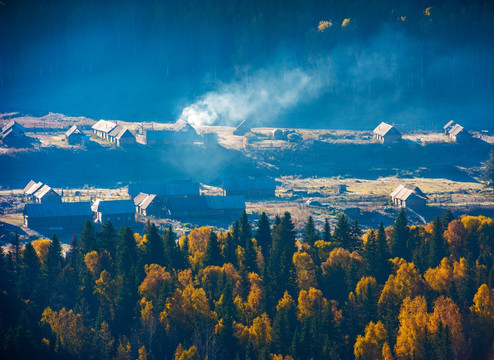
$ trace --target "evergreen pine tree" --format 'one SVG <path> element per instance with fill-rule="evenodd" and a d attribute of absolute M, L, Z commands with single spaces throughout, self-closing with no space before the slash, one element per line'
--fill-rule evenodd
<path fill-rule="evenodd" d="M 261 247 L 261 251 L 265 259 L 267 259 L 272 241 L 270 225 L 269 220 L 265 212 L 263 212 L 260 217 L 257 225 L 258 225 L 257 231 L 255 235 L 255 238 L 257 242 L 257 245 Z"/>
<path fill-rule="evenodd" d="M 363 260 L 365 267 L 366 274 L 372 276 L 376 277 L 377 267 L 376 269 L 378 255 L 377 254 L 377 244 L 375 231 L 371 230 L 367 235 L 367 239 L 364 245 L 363 252 Z"/>
<path fill-rule="evenodd" d="M 204 266 L 220 266 L 224 263 L 221 255 L 221 250 L 217 238 L 217 234 L 213 231 L 211 231 L 207 244 L 204 261 Z"/>
<path fill-rule="evenodd" d="M 404 258 L 405 260 L 409 260 L 408 253 L 407 245 L 408 237 L 408 227 L 406 213 L 405 208 L 401 208 L 399 212 L 393 226 L 393 233 L 391 238 L 390 247 L 391 256 L 394 257 Z"/>
<path fill-rule="evenodd" d="M 333 232 L 332 238 L 334 243 L 336 247 L 342 247 L 350 251 L 352 247 L 351 240 L 352 237 L 351 230 L 348 220 L 345 214 L 341 214 Z"/>
<path fill-rule="evenodd" d="M 185 257 L 181 251 L 174 232 L 171 225 L 164 234 L 162 238 L 164 245 L 165 264 L 168 269 L 183 269 L 187 267 L 187 257 Z"/>
<path fill-rule="evenodd" d="M 382 222 L 381 222 L 377 232 L 376 239 L 376 253 L 375 276 L 377 281 L 382 284 L 386 281 L 391 271 L 391 265 L 389 261 L 390 256 L 388 244 L 386 240 L 386 236 L 384 226 Z"/>
<path fill-rule="evenodd" d="M 148 219 L 146 226 L 146 240 L 143 251 L 143 264 L 157 264 L 161 266 L 165 266 L 165 258 L 164 245 L 163 240 L 158 231 L 154 223 L 150 223 Z"/>
<path fill-rule="evenodd" d="M 443 232 L 440 218 L 438 215 L 433 222 L 433 227 L 430 241 L 429 242 L 429 267 L 432 268 L 438 266 L 442 259 L 447 255 L 446 250 L 446 246 L 445 241 L 442 234 Z"/>
<path fill-rule="evenodd" d="M 304 230 L 303 241 L 305 243 L 313 247 L 316 241 L 319 240 L 319 234 L 315 227 L 315 225 L 312 216 L 309 216 Z"/>
<path fill-rule="evenodd" d="M 85 255 L 89 252 L 96 250 L 98 250 L 96 242 L 95 231 L 93 224 L 89 219 L 85 224 L 82 230 L 79 242 L 79 250 L 83 261 Z"/>
<path fill-rule="evenodd" d="M 98 235 L 99 243 L 99 247 L 108 251 L 113 258 L 115 257 L 117 238 L 117 232 L 116 230 L 110 221 L 106 221 L 102 226 L 100 231 Z"/>
<path fill-rule="evenodd" d="M 227 232 L 227 235 L 223 249 L 223 256 L 225 260 L 226 263 L 230 263 L 234 265 L 236 265 L 237 261 L 236 252 L 236 246 L 234 242 L 233 237 L 230 232 Z"/>
<path fill-rule="evenodd" d="M 22 262 L 20 268 L 20 277 L 19 282 L 20 292 L 20 296 L 24 299 L 36 300 L 37 303 L 41 299 L 35 299 L 35 294 L 39 291 L 40 279 L 40 275 L 41 265 L 38 257 L 31 243 L 27 243 L 23 251 L 22 256 Z"/>
<path fill-rule="evenodd" d="M 322 240 L 326 242 L 328 242 L 332 241 L 331 231 L 328 219 L 326 217 L 324 224 Z"/>
<path fill-rule="evenodd" d="M 246 243 L 244 250 L 244 255 L 243 268 L 244 274 L 246 274 L 250 272 L 257 272 L 257 255 L 252 239 L 248 239 L 247 238 Z"/>

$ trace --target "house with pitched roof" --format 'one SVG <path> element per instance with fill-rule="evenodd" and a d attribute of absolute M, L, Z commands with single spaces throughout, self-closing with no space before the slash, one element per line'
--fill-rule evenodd
<path fill-rule="evenodd" d="M 104 200 L 98 199 L 92 204 L 92 209 L 96 214 L 96 222 L 102 224 L 109 221 L 116 227 L 123 226 L 131 226 L 135 224 L 135 206 L 133 200 Z"/>
<path fill-rule="evenodd" d="M 410 208 L 414 209 L 425 208 L 428 198 L 417 186 L 409 184 L 405 185 L 400 185 L 389 195 L 394 205 L 398 207 Z"/>
<path fill-rule="evenodd" d="M 381 122 L 373 131 L 373 139 L 374 139 L 382 143 L 390 143 L 399 141 L 403 138 L 401 134 L 394 126 L 384 122 Z"/>
<path fill-rule="evenodd" d="M 24 225 L 32 229 L 41 229 L 52 230 L 57 229 L 74 232 L 79 232 L 87 220 L 92 220 L 93 216 L 89 202 L 57 202 L 53 203 L 26 204 L 24 211 Z"/>
<path fill-rule="evenodd" d="M 139 215 L 146 216 L 153 216 L 157 218 L 161 218 L 165 215 L 164 206 L 163 202 L 160 199 L 156 194 L 151 194 L 139 193 L 134 199 L 134 203 L 136 207 L 136 211 Z"/>
<path fill-rule="evenodd" d="M 69 145 L 79 145 L 83 143 L 83 140 L 85 136 L 83 132 L 75 125 L 73 125 L 65 134 L 65 138 L 66 140 Z"/>

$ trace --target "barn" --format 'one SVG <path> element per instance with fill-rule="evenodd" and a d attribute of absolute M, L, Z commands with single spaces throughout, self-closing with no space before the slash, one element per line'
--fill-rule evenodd
<path fill-rule="evenodd" d="M 4 144 L 13 147 L 23 147 L 29 145 L 28 139 L 25 135 L 25 128 L 20 124 L 14 120 L 12 120 L 2 128 L 2 140 Z"/>
<path fill-rule="evenodd" d="M 398 207 L 410 208 L 415 209 L 425 208 L 428 198 L 417 186 L 409 184 L 405 185 L 400 185 L 389 195 L 394 205 Z"/>
<path fill-rule="evenodd" d="M 104 200 L 98 199 L 92 204 L 92 209 L 96 214 L 96 222 L 102 224 L 109 221 L 116 227 L 125 226 L 133 226 L 135 223 L 135 206 L 133 200 Z"/>
<path fill-rule="evenodd" d="M 60 202 L 56 203 L 26 204 L 24 211 L 24 225 L 32 229 L 60 230 L 74 232 L 79 232 L 87 220 L 92 220 L 93 214 L 91 210 L 91 206 L 89 202 Z"/>
<path fill-rule="evenodd" d="M 276 183 L 275 179 L 269 178 L 243 178 L 239 179 L 229 179 L 224 181 L 223 187 L 226 195 L 229 196 L 242 196 L 248 199 L 252 199 L 269 198 L 275 197 Z"/>
<path fill-rule="evenodd" d="M 381 122 L 373 131 L 373 139 L 374 139 L 382 143 L 388 143 L 397 142 L 402 139 L 402 135 L 394 126 L 384 122 Z"/>
<path fill-rule="evenodd" d="M 26 196 L 27 201 L 34 201 L 38 203 L 54 203 L 62 201 L 61 196 L 56 192 L 49 186 L 41 182 L 37 182 L 32 180 L 24 187 L 23 191 Z"/>

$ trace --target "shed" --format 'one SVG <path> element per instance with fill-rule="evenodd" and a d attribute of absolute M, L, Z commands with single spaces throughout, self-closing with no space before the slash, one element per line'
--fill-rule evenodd
<path fill-rule="evenodd" d="M 447 135 L 449 135 L 449 133 L 452 128 L 455 124 L 456 123 L 452 120 L 448 121 L 443 127 L 444 133 Z"/>
<path fill-rule="evenodd" d="M 62 228 L 62 230 L 74 232 L 79 232 L 87 220 L 91 220 L 93 216 L 89 202 L 59 202 L 57 203 L 26 204 L 24 211 L 24 225 L 30 228 L 35 229 L 46 228 L 44 229 L 57 228 Z"/>
<path fill-rule="evenodd" d="M 239 195 L 249 199 L 262 198 L 270 198 L 275 197 L 276 183 L 275 179 L 269 178 L 243 178 L 239 179 L 229 179 L 224 181 L 223 187 L 227 196 L 235 196 Z"/>
<path fill-rule="evenodd" d="M 415 185 L 408 184 L 406 185 L 400 185 L 389 195 L 394 205 L 400 207 L 408 207 L 414 209 L 421 208 L 425 207 L 428 197 Z"/>
<path fill-rule="evenodd" d="M 381 122 L 373 131 L 373 138 L 377 140 L 382 143 L 390 143 L 399 141 L 403 138 L 401 134 L 394 126 L 384 122 Z"/>
<path fill-rule="evenodd" d="M 21 133 L 14 128 L 12 128 L 3 133 L 2 142 L 6 145 L 10 147 L 21 148 L 29 145 L 29 143 L 28 139 L 25 135 L 24 133 Z"/>
<path fill-rule="evenodd" d="M 167 212 L 170 217 L 175 218 L 221 218 L 230 219 L 239 216 L 245 208 L 245 202 L 243 196 L 202 196 L 197 198 L 179 199 L 170 199 L 167 204 Z"/>
<path fill-rule="evenodd" d="M 65 136 L 66 140 L 69 145 L 78 145 L 83 143 L 84 135 L 78 128 L 75 124 L 65 133 Z"/>
<path fill-rule="evenodd" d="M 93 205 L 93 209 L 96 213 L 96 222 L 100 223 L 104 223 L 108 221 L 112 222 L 112 224 L 116 226 L 131 225 L 135 224 L 135 206 L 133 200 L 102 200 L 98 199 Z"/>

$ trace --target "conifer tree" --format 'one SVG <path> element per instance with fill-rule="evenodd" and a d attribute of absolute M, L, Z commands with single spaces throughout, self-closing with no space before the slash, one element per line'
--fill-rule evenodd
<path fill-rule="evenodd" d="M 269 253 L 272 241 L 270 225 L 269 220 L 265 212 L 263 212 L 260 217 L 257 225 L 258 225 L 257 231 L 255 235 L 255 238 L 257 242 L 257 245 L 261 247 L 262 253 L 266 259 Z"/>
<path fill-rule="evenodd" d="M 86 253 L 99 249 L 97 249 L 95 234 L 95 230 L 92 221 L 88 220 L 83 227 L 79 241 L 79 247 L 80 253 L 83 259 Z"/>
<path fill-rule="evenodd" d="M 433 227 L 430 241 L 429 242 L 429 267 L 432 268 L 436 267 L 447 254 L 446 251 L 446 246 L 445 241 L 442 235 L 443 231 L 440 219 L 438 215 L 433 222 Z"/>
<path fill-rule="evenodd" d="M 336 247 L 342 247 L 350 251 L 352 247 L 351 240 L 352 237 L 351 230 L 348 220 L 345 214 L 341 214 L 335 227 L 332 238 L 334 243 Z"/>
<path fill-rule="evenodd" d="M 40 281 L 40 275 L 41 265 L 38 257 L 31 243 L 27 243 L 22 253 L 22 260 L 20 268 L 20 294 L 22 298 L 34 300 L 39 303 L 40 298 L 34 299 L 35 295 L 39 292 Z"/>
<path fill-rule="evenodd" d="M 165 266 L 165 260 L 164 245 L 163 240 L 158 231 L 154 223 L 150 223 L 148 219 L 146 226 L 146 235 L 147 241 L 145 244 L 143 251 L 143 264 L 157 264 L 161 266 Z"/>
<path fill-rule="evenodd" d="M 404 258 L 405 260 L 409 260 L 408 253 L 407 245 L 408 239 L 408 227 L 406 213 L 405 208 L 401 208 L 394 223 L 390 249 L 392 258 L 397 257 Z"/>
<path fill-rule="evenodd" d="M 109 252 L 113 259 L 114 258 L 116 249 L 117 237 L 117 232 L 116 230 L 110 221 L 106 221 L 102 226 L 100 231 L 98 235 L 99 243 L 99 248 L 104 249 Z"/>
<path fill-rule="evenodd" d="M 204 266 L 221 266 L 223 263 L 222 259 L 221 252 L 217 238 L 217 234 L 213 231 L 211 231 L 207 244 L 204 261 Z"/>
<path fill-rule="evenodd" d="M 384 283 L 387 279 L 391 271 L 391 265 L 389 261 L 390 256 L 388 244 L 386 240 L 386 236 L 384 226 L 382 222 L 381 222 L 377 232 L 376 239 L 376 251 L 375 276 L 378 283 Z"/>
<path fill-rule="evenodd" d="M 168 269 L 182 269 L 186 268 L 187 264 L 187 257 L 185 257 L 181 251 L 174 232 L 171 226 L 169 227 L 162 237 L 162 240 L 164 244 L 164 248 L 165 264 Z"/>
<path fill-rule="evenodd" d="M 315 225 L 312 216 L 309 216 L 304 230 L 303 241 L 305 243 L 313 247 L 316 241 L 319 240 L 319 234 L 315 227 Z"/>
<path fill-rule="evenodd" d="M 332 241 L 331 231 L 328 219 L 326 217 L 324 224 L 322 240 L 326 242 L 328 242 Z"/>
<path fill-rule="evenodd" d="M 237 261 L 236 252 L 236 247 L 234 242 L 233 237 L 230 232 L 227 232 L 227 237 L 226 235 L 225 243 L 223 249 L 223 257 L 226 263 L 230 263 L 234 265 L 236 265 Z"/>

